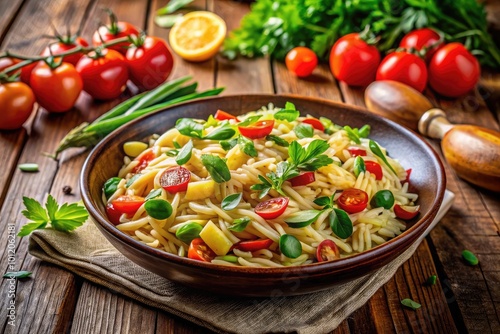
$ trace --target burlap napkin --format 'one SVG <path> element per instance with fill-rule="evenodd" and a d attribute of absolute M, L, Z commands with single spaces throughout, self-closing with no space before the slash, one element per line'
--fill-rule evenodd
<path fill-rule="evenodd" d="M 295 331 L 299 333 L 324 333 L 335 329 L 344 319 L 361 306 L 386 282 L 394 275 L 399 266 L 409 259 L 420 243 L 424 236 L 392 262 L 373 273 L 328 290 L 301 296 L 265 298 L 241 298 L 214 295 L 184 287 L 149 272 L 135 264 L 120 254 L 104 237 L 92 223 L 87 223 L 73 233 L 69 234 L 52 230 L 37 230 L 30 237 L 29 252 L 40 259 L 63 267 L 91 281 L 139 301 L 150 306 L 159 308 L 217 332 L 256 333 L 283 332 Z M 453 193 L 447 191 L 439 213 L 425 234 L 430 231 L 450 207 L 454 197 Z"/>

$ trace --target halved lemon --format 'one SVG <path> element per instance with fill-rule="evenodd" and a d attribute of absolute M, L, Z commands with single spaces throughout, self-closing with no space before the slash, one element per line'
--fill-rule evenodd
<path fill-rule="evenodd" d="M 224 40 L 226 33 L 226 25 L 223 19 L 214 13 L 206 11 L 194 11 L 185 15 L 175 23 L 170 32 L 169 37 L 169 41 L 172 48 L 179 56 L 189 61 L 200 62 L 215 56 Z"/>

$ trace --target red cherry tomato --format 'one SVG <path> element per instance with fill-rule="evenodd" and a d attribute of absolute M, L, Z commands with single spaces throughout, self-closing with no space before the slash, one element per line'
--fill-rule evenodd
<path fill-rule="evenodd" d="M 12 130 L 21 128 L 23 124 L 30 116 L 35 102 L 35 97 L 30 87 L 22 82 L 12 82 L 10 83 L 0 84 L 0 130 Z"/>
<path fill-rule="evenodd" d="M 160 185 L 167 191 L 171 193 L 176 193 L 186 191 L 191 177 L 191 172 L 185 168 L 181 166 L 171 167 L 164 171 L 160 177 Z"/>
<path fill-rule="evenodd" d="M 340 253 L 338 248 L 334 241 L 333 241 L 329 239 L 325 239 L 318 245 L 316 253 L 316 257 L 318 262 L 323 262 L 335 260 L 340 258 Z"/>
<path fill-rule="evenodd" d="M 260 203 L 255 207 L 254 211 L 260 216 L 265 219 L 273 219 L 278 217 L 283 214 L 288 205 L 289 201 L 288 197 L 276 197 L 278 198 L 273 198 Z"/>
<path fill-rule="evenodd" d="M 337 201 L 338 206 L 343 210 L 351 214 L 360 212 L 364 210 L 367 206 L 368 201 L 368 197 L 367 193 L 362 190 L 354 188 L 348 188 L 343 191 Z"/>
<path fill-rule="evenodd" d="M 126 62 L 123 56 L 115 50 L 104 49 L 101 56 L 95 59 L 91 58 L 96 56 L 94 52 L 84 56 L 80 59 L 76 67 L 82 78 L 85 91 L 95 99 L 106 100 L 113 99 L 119 96 L 124 89 L 128 78 L 128 70 Z"/>
<path fill-rule="evenodd" d="M 83 87 L 82 79 L 73 65 L 64 62 L 54 70 L 44 63 L 36 66 L 31 73 L 30 84 L 36 97 L 38 104 L 50 112 L 65 112 L 69 110 L 73 107 L 81 92 Z"/>
<path fill-rule="evenodd" d="M 443 45 L 443 42 L 439 43 L 441 39 L 440 35 L 435 31 L 429 28 L 420 28 L 412 31 L 405 35 L 401 41 L 399 46 L 404 49 L 409 50 L 412 48 L 418 51 L 423 50 L 421 49 L 426 48 L 426 54 L 425 59 L 430 60 L 435 52 Z"/>
<path fill-rule="evenodd" d="M 336 79 L 343 81 L 349 85 L 356 86 L 366 86 L 375 80 L 377 68 L 380 62 L 380 55 L 376 47 L 367 43 L 361 39 L 358 33 L 352 33 L 339 38 L 331 50 L 329 62 L 331 70 Z"/>
<path fill-rule="evenodd" d="M 318 63 L 318 59 L 315 53 L 310 49 L 306 47 L 295 47 L 286 54 L 285 63 L 288 70 L 294 74 L 299 77 L 306 77 L 312 74 Z"/>
<path fill-rule="evenodd" d="M 133 215 L 141 206 L 145 201 L 143 197 L 132 195 L 122 195 L 117 198 L 111 202 L 115 210 L 121 214 L 123 213 Z"/>
<path fill-rule="evenodd" d="M 153 149 L 148 149 L 139 155 L 135 160 L 137 160 L 140 162 L 132 169 L 132 173 L 138 173 L 140 172 L 148 166 L 149 162 L 156 158 L 156 156 L 152 150 Z"/>
<path fill-rule="evenodd" d="M 365 160 L 367 161 L 364 161 L 366 170 L 375 176 L 376 180 L 381 180 L 383 176 L 383 173 L 382 168 L 380 164 L 374 161 L 369 160 Z"/>
<path fill-rule="evenodd" d="M 191 241 L 188 252 L 188 258 L 200 261 L 207 262 L 211 262 L 216 256 L 216 255 L 201 238 L 196 238 Z"/>
<path fill-rule="evenodd" d="M 239 126 L 238 128 L 241 134 L 242 135 L 251 139 L 257 139 L 262 138 L 270 134 L 274 126 L 274 120 L 260 120 L 262 121 L 257 121 L 257 122 L 248 126 L 242 127 L 244 126 Z"/>
<path fill-rule="evenodd" d="M 80 37 L 75 38 L 71 38 L 67 39 L 61 38 L 57 43 L 51 44 L 45 48 L 41 55 L 44 56 L 55 55 L 57 55 L 75 48 L 79 45 L 84 47 L 88 47 L 88 42 L 84 39 Z M 83 53 L 79 52 L 71 55 L 64 56 L 63 61 L 71 64 L 75 67 L 79 60 L 83 55 Z"/>
<path fill-rule="evenodd" d="M 238 121 L 237 117 L 228 113 L 224 111 L 219 109 L 215 114 L 214 118 L 220 121 L 226 120 L 230 120 L 234 119 L 234 120 Z"/>
<path fill-rule="evenodd" d="M 234 248 L 247 252 L 252 252 L 257 251 L 263 249 L 267 249 L 273 244 L 273 240 L 269 239 L 258 239 L 260 240 L 256 240 L 244 241 L 239 243 L 234 246 Z"/>
<path fill-rule="evenodd" d="M 324 132 L 325 128 L 321 121 L 315 118 L 307 118 L 302 121 L 303 123 L 311 125 L 313 128 L 318 130 Z"/>
<path fill-rule="evenodd" d="M 428 76 L 426 64 L 421 58 L 413 54 L 405 52 L 393 52 L 385 57 L 380 64 L 377 71 L 376 80 L 392 80 L 400 82 L 412 87 L 420 92 L 424 90 L 427 84 L 427 80 Z"/>
<path fill-rule="evenodd" d="M 444 46 L 437 51 L 432 58 L 429 64 L 429 84 L 435 91 L 442 95 L 449 97 L 458 97 L 468 92 L 474 88 L 480 77 L 480 67 L 476 58 L 460 43 L 451 43 Z"/>
<path fill-rule="evenodd" d="M 5 69 L 14 65 L 20 62 L 20 60 L 12 58 L 6 57 L 2 58 L 0 58 L 0 72 L 1 72 Z"/>
<path fill-rule="evenodd" d="M 401 183 L 408 183 L 410 182 L 410 178 L 412 170 L 411 168 L 409 169 L 407 169 L 406 172 L 406 177 L 404 181 Z"/>
<path fill-rule="evenodd" d="M 38 62 L 35 62 L 28 65 L 22 67 L 21 69 L 20 80 L 28 85 L 30 84 L 31 74 L 34 68 L 38 66 L 39 65 L 44 64 L 43 60 Z"/>
<path fill-rule="evenodd" d="M 143 90 L 149 90 L 158 86 L 166 80 L 170 74 L 172 70 L 174 62 L 172 55 L 165 41 L 159 38 L 149 36 L 144 39 L 142 46 L 132 46 L 127 50 L 126 57 L 130 75 L 130 78 L 137 87 Z"/>
<path fill-rule="evenodd" d="M 408 220 L 412 219 L 417 216 L 420 210 L 420 206 L 419 205 L 415 206 L 404 206 L 397 204 L 394 207 L 394 212 L 396 216 L 397 217 L 404 220 Z"/>
<path fill-rule="evenodd" d="M 108 217 L 108 218 L 112 224 L 116 225 L 120 224 L 120 218 L 122 214 L 122 213 L 117 210 L 112 203 L 108 203 L 106 207 L 106 213 Z"/>
<path fill-rule="evenodd" d="M 139 29 L 130 23 L 121 21 L 117 21 L 116 17 L 112 13 L 110 16 L 111 25 L 103 26 L 99 27 L 97 31 L 93 33 L 92 41 L 95 46 L 101 45 L 103 43 L 109 42 L 115 39 L 132 35 L 139 36 Z M 127 53 L 127 49 L 131 44 L 128 42 L 122 42 L 117 44 L 110 47 L 109 48 L 119 52 L 124 55 Z"/>
<path fill-rule="evenodd" d="M 297 176 L 290 179 L 289 180 L 293 188 L 294 187 L 301 186 L 309 184 L 315 181 L 315 173 L 312 171 L 306 171 L 308 172 L 304 172 Z"/>
<path fill-rule="evenodd" d="M 353 146 L 352 146 L 347 149 L 352 157 L 361 156 L 366 156 L 367 154 L 365 149 Z"/>

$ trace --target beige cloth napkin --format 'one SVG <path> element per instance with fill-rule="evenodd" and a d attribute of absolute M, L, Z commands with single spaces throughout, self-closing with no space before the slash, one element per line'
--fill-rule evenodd
<path fill-rule="evenodd" d="M 188 288 L 151 273 L 133 263 L 118 252 L 105 238 L 92 223 L 87 223 L 73 233 L 69 234 L 48 229 L 35 231 L 30 238 L 29 253 L 43 260 L 61 266 L 82 277 L 153 307 L 159 308 L 217 332 L 253 333 L 286 332 L 295 331 L 299 333 L 325 333 L 334 329 L 354 311 L 366 303 L 373 294 L 394 275 L 399 266 L 409 259 L 424 237 L 424 235 L 406 251 L 389 264 L 368 275 L 328 290 L 301 296 L 267 298 L 237 297 L 219 296 Z M 447 211 L 453 202 L 454 194 L 447 191 L 438 215 L 425 234 L 429 232 Z"/>

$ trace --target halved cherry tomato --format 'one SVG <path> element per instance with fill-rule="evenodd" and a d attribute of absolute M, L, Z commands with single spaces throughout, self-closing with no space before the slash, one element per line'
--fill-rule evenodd
<path fill-rule="evenodd" d="M 306 77 L 312 74 L 318 63 L 318 59 L 314 51 L 306 47 L 299 46 L 294 48 L 288 52 L 285 59 L 285 63 L 288 70 L 293 73 L 298 77 Z"/>
<path fill-rule="evenodd" d="M 133 215 L 141 206 L 144 202 L 146 200 L 142 197 L 133 195 L 124 195 L 120 196 L 111 202 L 117 212 Z"/>
<path fill-rule="evenodd" d="M 331 239 L 328 239 L 324 240 L 318 245 L 316 253 L 316 257 L 319 263 L 320 262 L 331 261 L 340 258 L 340 253 L 338 248 L 334 241 L 330 240 Z"/>
<path fill-rule="evenodd" d="M 233 247 L 242 251 L 251 252 L 263 249 L 267 249 L 273 244 L 273 240 L 269 239 L 261 239 L 257 240 L 253 240 L 245 241 L 238 243 Z"/>
<path fill-rule="evenodd" d="M 383 173 L 382 168 L 380 164 L 374 161 L 373 161 L 368 160 L 364 161 L 366 169 L 369 172 L 375 176 L 376 180 L 381 180 L 383 176 Z"/>
<path fill-rule="evenodd" d="M 260 120 L 262 121 L 257 121 L 257 122 L 246 127 L 240 126 L 238 128 L 241 134 L 242 135 L 248 138 L 253 139 L 257 139 L 262 138 L 270 134 L 274 126 L 274 120 Z"/>
<path fill-rule="evenodd" d="M 348 150 L 352 157 L 361 156 L 365 156 L 367 155 L 366 150 L 358 147 L 352 146 L 348 148 Z"/>
<path fill-rule="evenodd" d="M 278 198 L 273 198 L 260 203 L 255 207 L 254 211 L 260 216 L 265 219 L 273 219 L 278 217 L 283 214 L 289 203 L 289 198 L 285 197 L 276 197 Z"/>
<path fill-rule="evenodd" d="M 308 124 L 310 124 L 313 128 L 323 132 L 325 129 L 324 125 L 318 119 L 314 118 L 307 118 L 302 121 L 302 122 Z"/>
<path fill-rule="evenodd" d="M 117 210 L 112 203 L 108 203 L 106 207 L 106 213 L 110 222 L 115 225 L 121 224 L 120 223 L 120 218 L 122 214 L 122 213 Z"/>
<path fill-rule="evenodd" d="M 201 238 L 196 238 L 191 241 L 188 252 L 188 258 L 204 262 L 211 262 L 216 256 L 216 255 Z"/>
<path fill-rule="evenodd" d="M 343 191 L 337 201 L 338 206 L 342 209 L 348 213 L 352 214 L 353 213 L 357 213 L 363 211 L 367 207 L 368 199 L 368 194 L 362 190 L 354 188 L 348 188 Z"/>
<path fill-rule="evenodd" d="M 412 170 L 411 168 L 409 169 L 407 169 L 406 172 L 406 177 L 404 181 L 401 183 L 408 183 L 410 182 L 410 178 Z"/>
<path fill-rule="evenodd" d="M 136 160 L 139 160 L 139 163 L 132 169 L 132 173 L 138 173 L 140 172 L 148 166 L 149 162 L 153 160 L 156 156 L 152 150 L 148 149 L 136 158 Z"/>
<path fill-rule="evenodd" d="M 215 114 L 214 118 L 221 121 L 224 120 L 230 120 L 235 119 L 233 120 L 238 120 L 236 116 L 230 114 L 224 111 L 219 109 Z"/>
<path fill-rule="evenodd" d="M 394 212 L 398 218 L 405 220 L 409 220 L 414 218 L 415 217 L 416 217 L 420 210 L 420 206 L 419 205 L 415 206 L 404 206 L 397 204 L 394 207 Z"/>
<path fill-rule="evenodd" d="M 45 48 L 41 55 L 43 56 L 56 55 L 60 54 L 69 50 L 73 49 L 79 45 L 84 47 L 88 47 L 88 42 L 84 39 L 80 37 L 76 37 L 70 36 L 71 37 L 64 36 L 66 37 L 58 37 L 59 42 L 51 44 Z M 72 64 L 74 67 L 83 55 L 83 53 L 79 52 L 71 55 L 64 56 L 63 61 Z"/>
<path fill-rule="evenodd" d="M 291 183 L 292 187 L 294 187 L 306 185 L 315 181 L 315 173 L 312 171 L 306 171 L 308 172 L 304 172 L 297 176 L 292 178 L 289 180 Z"/>
<path fill-rule="evenodd" d="M 172 167 L 164 171 L 160 177 L 160 185 L 167 191 L 171 193 L 176 193 L 186 191 L 191 177 L 191 172 L 187 169 L 181 166 Z"/>

